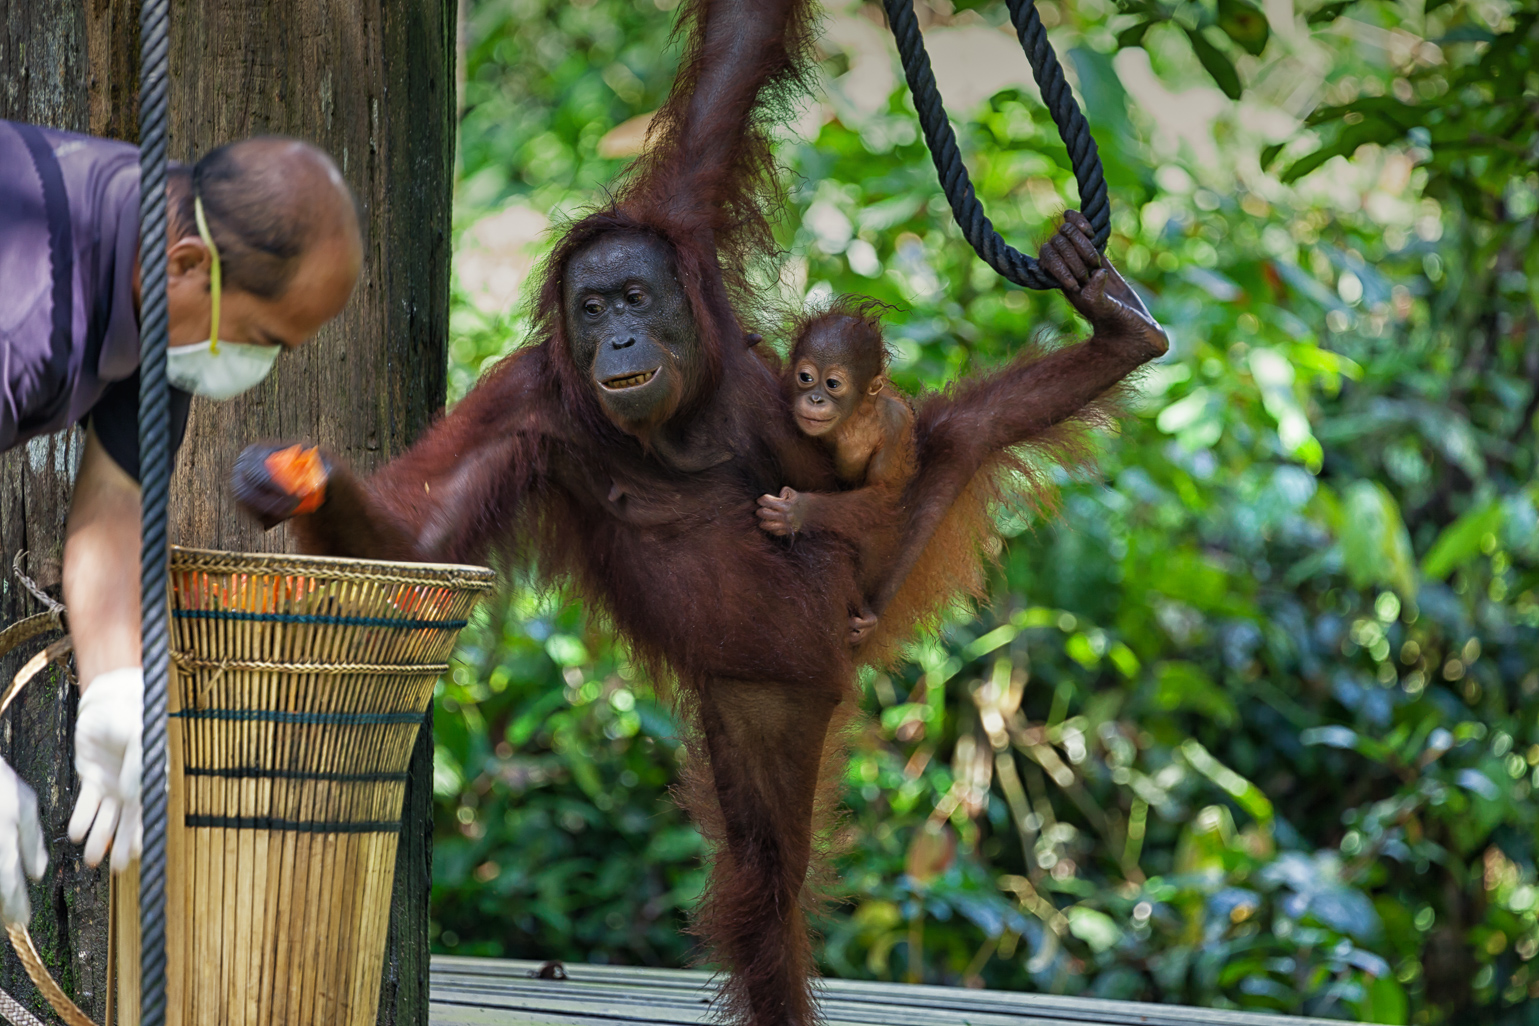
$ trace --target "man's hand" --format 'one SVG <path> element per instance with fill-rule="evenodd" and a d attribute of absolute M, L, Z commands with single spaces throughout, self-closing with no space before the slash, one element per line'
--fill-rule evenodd
<path fill-rule="evenodd" d="M 98 676 L 85 687 L 79 705 L 75 734 L 76 768 L 82 784 L 80 794 L 68 826 L 68 835 L 73 843 L 85 842 L 84 856 L 88 865 L 98 866 L 111 843 L 111 871 L 122 873 L 142 849 L 141 799 L 143 674 L 141 666 L 113 670 Z"/>
<path fill-rule="evenodd" d="M 263 443 L 247 447 L 237 459 L 233 468 L 231 486 L 235 499 L 255 516 L 269 529 L 294 516 L 315 512 L 325 501 L 327 483 L 334 469 L 331 460 L 318 448 L 306 449 L 299 445 Z"/>
<path fill-rule="evenodd" d="M 1079 211 L 1069 211 L 1058 231 L 1042 248 L 1039 261 L 1060 284 L 1066 297 L 1079 313 L 1091 323 L 1098 337 L 1147 345 L 1157 357 L 1168 351 L 1168 338 L 1136 293 L 1112 266 L 1094 249 L 1092 227 Z"/>
<path fill-rule="evenodd" d="M 34 791 L 20 779 L 9 765 L 0 759 L 0 918 L 6 926 L 24 925 L 30 920 L 30 906 L 24 872 L 34 880 L 40 879 L 47 866 L 48 860 L 39 819 L 37 801 Z"/>
<path fill-rule="evenodd" d="M 759 498 L 757 512 L 761 529 L 776 536 L 794 535 L 803 526 L 805 501 L 799 493 L 788 486 L 783 487 L 778 497 L 766 494 Z"/>

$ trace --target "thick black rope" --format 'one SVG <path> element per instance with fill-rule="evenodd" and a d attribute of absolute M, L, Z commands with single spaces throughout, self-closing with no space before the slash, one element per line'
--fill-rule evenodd
<path fill-rule="evenodd" d="M 167 513 L 171 464 L 169 397 L 165 366 L 168 336 L 167 277 L 167 204 L 166 189 L 169 65 L 169 0 L 143 0 L 141 11 L 140 105 L 139 118 L 141 177 L 141 325 L 139 439 L 142 497 L 142 555 L 141 570 L 142 660 L 144 679 L 142 803 L 144 842 L 140 865 L 141 982 L 141 1026 L 162 1026 L 165 1020 L 167 828 L 167 691 L 169 668 L 167 597 Z"/>
<path fill-rule="evenodd" d="M 977 198 L 939 94 L 911 0 L 884 0 L 889 23 L 896 41 L 927 144 L 955 218 L 968 242 L 982 259 L 1010 282 L 1038 290 L 1059 288 L 1057 280 L 1038 266 L 1036 259 L 1009 246 L 995 230 Z M 1096 248 L 1103 252 L 1110 233 L 1107 189 L 1098 152 L 1087 123 L 1074 98 L 1032 0 L 1007 0 L 1013 22 L 1045 103 L 1068 150 L 1080 192 L 1082 212 L 1092 224 Z"/>

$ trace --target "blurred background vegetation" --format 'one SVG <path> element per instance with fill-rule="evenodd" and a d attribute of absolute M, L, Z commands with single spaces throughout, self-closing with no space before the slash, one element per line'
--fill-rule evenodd
<path fill-rule="evenodd" d="M 866 711 L 846 780 L 850 851 L 840 862 L 840 897 L 822 923 L 828 974 L 1267 1009 L 1387 1023 L 1539 1023 L 1539 816 L 1539 527 L 1535 432 L 1539 398 L 1539 16 L 1529 0 L 1264 0 L 1043 0 L 1038 4 L 1098 137 L 1114 201 L 1112 254 L 1174 341 L 1092 479 L 1064 480 L 1056 518 L 1009 524 L 991 606 L 955 612 L 938 636 L 918 638 L 901 671 L 862 679 Z M 483 609 L 437 699 L 436 951 L 654 965 L 688 964 L 685 916 L 701 885 L 699 836 L 667 799 L 678 756 L 675 723 L 609 639 L 563 597 L 522 588 Z M 600 201 L 672 79 L 671 0 L 470 0 L 465 10 L 451 401 L 524 336 L 519 285 L 560 218 Z M 897 382 L 916 390 L 1001 361 L 1036 330 L 1081 333 L 1062 297 L 1005 285 L 962 243 L 937 186 L 878 6 L 831 2 L 820 47 L 820 89 L 782 139 L 792 207 L 782 227 L 789 298 L 860 292 L 889 303 Z M 1074 199 L 1073 176 L 998 2 L 918 5 L 942 88 L 984 204 L 1006 237 L 1028 249 Z"/>

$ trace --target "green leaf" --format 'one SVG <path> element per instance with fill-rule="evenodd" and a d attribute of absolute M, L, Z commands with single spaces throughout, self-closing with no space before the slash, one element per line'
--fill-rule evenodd
<path fill-rule="evenodd" d="M 1094 952 L 1100 953 L 1114 946 L 1121 937 L 1121 931 L 1113 919 L 1102 912 L 1083 906 L 1073 906 L 1066 911 L 1070 932 L 1076 937 L 1086 942 Z"/>
<path fill-rule="evenodd" d="M 1089 638 L 1083 633 L 1074 633 L 1065 644 L 1065 650 L 1068 655 L 1086 669 L 1093 669 L 1099 665 L 1101 657 L 1095 650 Z"/>
<path fill-rule="evenodd" d="M 1408 1022 L 1408 1000 L 1402 987 L 1391 974 L 1374 977 L 1364 990 L 1364 998 L 1359 1009 L 1359 1015 L 1364 1022 L 1401 1026 Z"/>
<path fill-rule="evenodd" d="M 1266 147 L 1261 151 L 1260 158 L 1260 167 L 1264 171 L 1270 168 L 1287 144 L 1287 140 L 1273 144 Z"/>
<path fill-rule="evenodd" d="M 1382 485 L 1367 479 L 1352 482 L 1343 497 L 1335 526 L 1348 576 L 1358 588 L 1381 584 L 1392 585 L 1403 597 L 1413 597 L 1416 592 L 1416 569 L 1412 561 L 1410 541 L 1396 501 Z"/>
<path fill-rule="evenodd" d="M 1116 37 L 1116 43 L 1119 49 L 1142 46 L 1144 37 L 1148 30 L 1155 22 L 1149 21 L 1144 21 L 1122 30 Z"/>
<path fill-rule="evenodd" d="M 1328 3 L 1309 13 L 1306 17 L 1307 24 L 1317 25 L 1333 21 L 1342 15 L 1356 0 L 1336 0 L 1336 2 Z M 1428 8 L 1429 11 L 1432 3 L 1429 3 Z"/>
<path fill-rule="evenodd" d="M 1272 822 L 1274 814 L 1274 807 L 1257 786 L 1214 757 L 1204 746 L 1194 739 L 1188 739 L 1179 746 L 1182 756 L 1196 770 L 1217 785 L 1258 822 L 1265 824 Z"/>
<path fill-rule="evenodd" d="M 1187 29 L 1186 31 L 1198 59 L 1226 96 L 1233 100 L 1238 100 L 1242 92 L 1241 80 L 1231 60 L 1197 30 Z"/>
<path fill-rule="evenodd" d="M 1472 508 L 1442 530 L 1423 559 L 1421 566 L 1422 575 L 1429 580 L 1441 580 L 1458 566 L 1479 553 L 1483 538 L 1500 530 L 1503 519 L 1503 508 L 1494 498 Z"/>
<path fill-rule="evenodd" d="M 1530 301 L 1533 305 L 1536 311 L 1539 311 L 1539 245 L 1530 244 L 1525 260 L 1524 267 Z"/>
<path fill-rule="evenodd" d="M 1412 109 L 1396 97 L 1359 95 L 1346 104 L 1317 107 L 1306 119 L 1306 124 L 1311 127 L 1317 127 L 1325 124 L 1345 121 L 1351 116 L 1361 116 L 1362 120 L 1377 121 L 1388 121 L 1394 124 L 1398 131 L 1408 131 L 1417 121 L 1407 113 Z"/>
<path fill-rule="evenodd" d="M 1441 37 L 1434 41 L 1440 46 L 1460 42 L 1491 42 L 1497 38 L 1494 34 L 1481 26 L 1470 24 L 1466 24 L 1455 27 Z"/>
<path fill-rule="evenodd" d="M 1337 147 L 1328 146 L 1307 155 L 1294 163 L 1280 176 L 1283 183 L 1290 184 L 1305 176 L 1322 165 L 1334 156 L 1342 155 Z"/>
<path fill-rule="evenodd" d="M 1327 725 L 1303 730 L 1299 736 L 1300 742 L 1306 746 L 1323 745 L 1348 750 L 1355 750 L 1358 739 L 1357 733 L 1349 728 L 1341 725 Z"/>
<path fill-rule="evenodd" d="M 1303 730 L 1299 736 L 1300 742 L 1307 746 L 1325 746 L 1354 751 L 1381 762 L 1392 758 L 1395 754 L 1390 746 L 1378 740 L 1360 734 L 1347 727 L 1339 725 L 1326 725 Z"/>
<path fill-rule="evenodd" d="M 1125 643 L 1118 642 L 1110 648 L 1109 657 L 1123 675 L 1130 679 L 1136 675 L 1140 668 L 1140 663 L 1136 655 Z"/>
<path fill-rule="evenodd" d="M 1206 673 L 1190 662 L 1177 660 L 1161 664 L 1156 670 L 1155 702 L 1164 710 L 1171 711 L 1186 709 L 1205 715 L 1220 726 L 1231 726 L 1238 720 L 1238 713 L 1233 701 L 1227 693 L 1213 683 Z"/>
<path fill-rule="evenodd" d="M 1364 113 L 1363 120 L 1349 125 L 1343 125 L 1332 141 L 1294 163 L 1280 178 L 1285 183 L 1292 183 L 1320 166 L 1334 156 L 1351 157 L 1360 146 L 1367 144 L 1386 144 L 1402 139 L 1406 130 L 1396 121 L 1390 118 L 1374 116 L 1360 111 L 1351 112 L 1343 111 L 1343 118 L 1346 113 Z"/>
<path fill-rule="evenodd" d="M 1270 32 L 1267 20 L 1261 10 L 1246 0 L 1218 0 L 1218 27 L 1251 56 L 1259 56 L 1266 47 Z"/>

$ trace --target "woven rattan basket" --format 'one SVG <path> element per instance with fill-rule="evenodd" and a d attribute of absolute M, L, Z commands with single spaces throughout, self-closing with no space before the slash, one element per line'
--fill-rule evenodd
<path fill-rule="evenodd" d="M 435 684 L 473 605 L 493 584 L 493 572 L 482 568 L 173 549 L 169 560 L 172 658 L 168 896 L 168 1022 L 196 1026 L 371 1026 L 375 1022 L 408 763 Z M 137 881 L 131 872 L 115 883 L 113 916 L 116 1023 L 125 1026 L 139 1022 Z"/>

